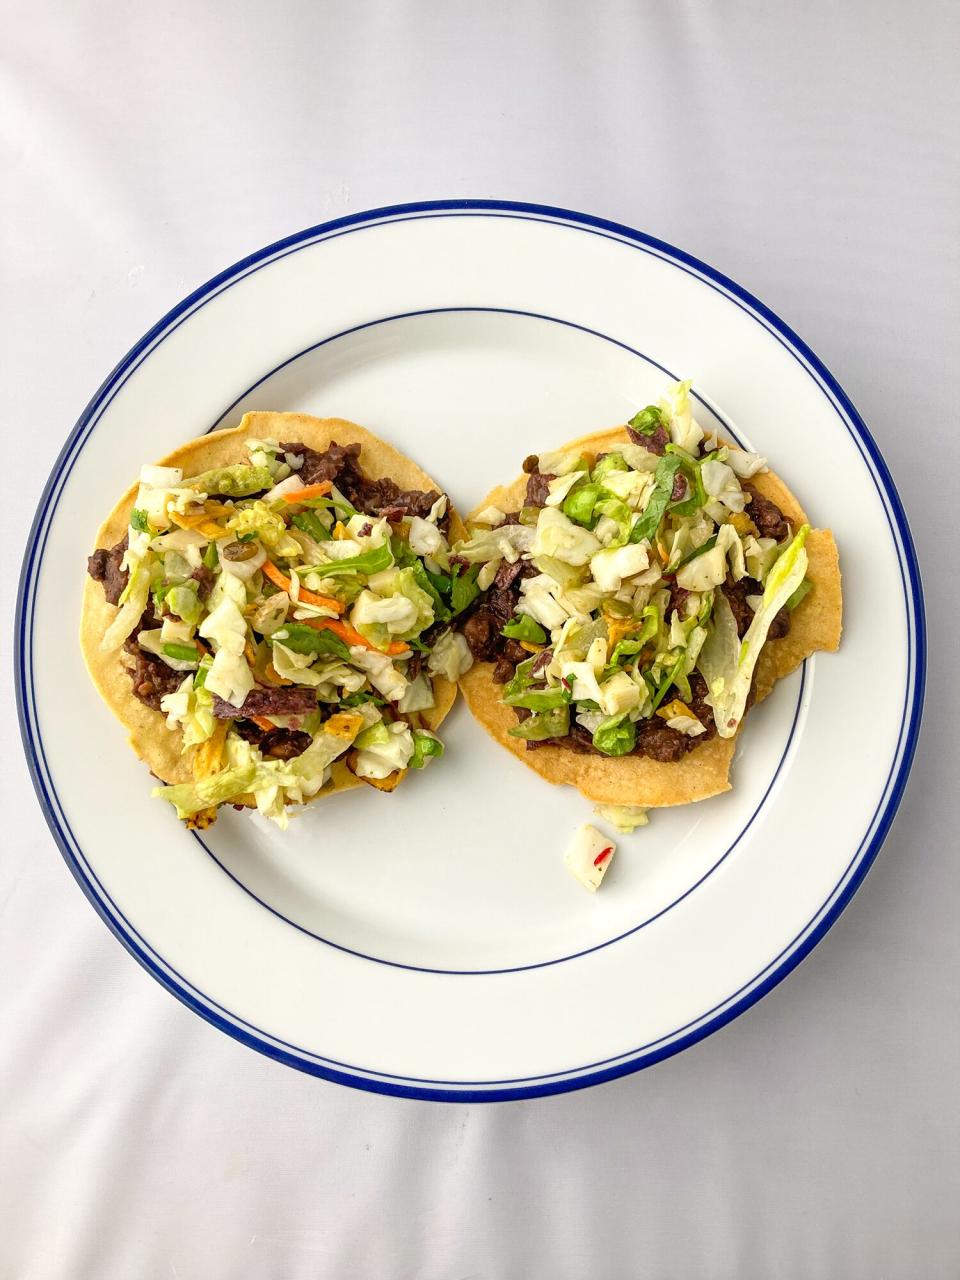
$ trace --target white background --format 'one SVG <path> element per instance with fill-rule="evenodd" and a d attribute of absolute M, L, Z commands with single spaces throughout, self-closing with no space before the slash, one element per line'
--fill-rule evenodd
<path fill-rule="evenodd" d="M 842 920 L 798 971 L 749 1013 L 695 1048 L 634 1077 L 579 1094 L 519 1104 L 444 1106 L 358 1094 L 279 1067 L 216 1032 L 160 990 L 110 936 L 72 881 L 42 821 L 21 758 L 12 706 L 5 707 L 0 898 L 0 1280 L 126 1280 L 130 1277 L 449 1280 L 657 1277 L 955 1277 L 960 1269 L 960 1032 L 957 821 L 955 469 L 960 197 L 958 11 L 953 3 L 490 3 L 61 3 L 0 2 L 0 359 L 7 482 L 0 515 L 7 558 L 3 612 L 12 616 L 13 573 L 39 491 L 64 437 L 106 371 L 169 306 L 220 268 L 277 237 L 333 216 L 401 200 L 486 195 L 558 204 L 621 220 L 691 250 L 757 294 L 799 331 L 840 378 L 885 452 L 912 520 L 926 581 L 932 651 L 925 727 L 907 797 L 882 855 Z"/>

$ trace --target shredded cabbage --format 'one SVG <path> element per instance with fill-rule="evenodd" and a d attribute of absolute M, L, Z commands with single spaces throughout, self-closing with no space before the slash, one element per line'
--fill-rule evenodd
<path fill-rule="evenodd" d="M 450 630 L 444 633 L 435 644 L 427 659 L 427 669 L 431 674 L 441 676 L 454 684 L 473 665 L 473 658 L 467 642 L 461 633 Z"/>
<path fill-rule="evenodd" d="M 457 546 L 457 555 L 471 563 L 482 563 L 494 559 L 504 559 L 513 564 L 519 557 L 521 553 L 530 551 L 534 540 L 534 528 L 520 524 L 511 524 L 496 528 L 474 531 L 471 537 Z"/>
<path fill-rule="evenodd" d="M 366 672 L 371 685 L 390 702 L 399 702 L 405 692 L 408 682 L 405 677 L 396 667 L 388 655 L 353 645 L 349 650 L 351 664 Z"/>
<path fill-rule="evenodd" d="M 533 556 L 551 556 L 569 565 L 585 565 L 600 548 L 599 540 L 588 530 L 576 524 L 554 507 L 543 507 L 540 512 L 533 541 L 529 550 Z"/>
<path fill-rule="evenodd" d="M 218 602 L 211 613 L 200 624 L 199 633 L 203 638 L 211 640 L 215 648 L 214 659 L 207 676 L 205 688 L 238 708 L 254 686 L 254 677 L 243 655 L 247 636 L 247 624 L 236 602 L 228 593 L 229 589 L 224 586 Z M 217 587 L 232 580 L 221 575 Z"/>
<path fill-rule="evenodd" d="M 435 700 L 431 683 L 426 674 L 420 674 L 417 678 L 409 682 L 407 687 L 397 706 L 398 711 L 403 714 L 427 710 L 435 707 Z"/>
<path fill-rule="evenodd" d="M 357 757 L 353 767 L 357 776 L 382 780 L 395 771 L 405 769 L 414 753 L 413 737 L 410 727 L 402 722 L 396 721 L 388 725 L 379 725 L 364 731 L 357 740 Z M 385 733 L 376 731 L 385 729 Z"/>
<path fill-rule="evenodd" d="M 660 408 L 667 423 L 672 442 L 691 454 L 695 454 L 703 438 L 703 432 L 692 415 L 689 393 L 693 381 L 688 380 L 678 382 L 669 388 L 664 397 L 660 402 Z"/>
<path fill-rule="evenodd" d="M 102 637 L 99 648 L 105 652 L 111 652 L 119 649 L 136 628 L 146 606 L 151 582 L 150 569 L 142 562 L 131 574 L 124 592 L 125 597 L 116 615 Z"/>
<path fill-rule="evenodd" d="M 649 543 L 644 542 L 630 543 L 620 547 L 602 550 L 593 555 L 590 561 L 590 568 L 593 579 L 603 591 L 612 592 L 619 590 L 622 580 L 645 570 L 649 567 Z"/>
<path fill-rule="evenodd" d="M 714 609 L 714 627 L 699 656 L 698 665 L 708 685 L 718 732 L 722 738 L 734 736 L 742 719 L 754 671 L 771 623 L 803 581 L 807 567 L 807 556 L 804 546 L 810 526 L 803 525 L 779 558 L 769 573 L 760 604 L 741 643 L 737 640 L 735 620 L 723 594 L 718 594 Z"/>

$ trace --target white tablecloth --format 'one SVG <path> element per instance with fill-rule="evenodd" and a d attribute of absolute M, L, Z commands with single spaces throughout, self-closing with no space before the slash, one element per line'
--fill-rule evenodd
<path fill-rule="evenodd" d="M 924 560 L 933 650 L 925 731 L 904 805 L 883 854 L 843 919 L 799 970 L 746 1016 L 677 1058 L 603 1088 L 522 1105 L 444 1106 L 360 1094 L 284 1069 L 223 1036 L 166 995 L 112 938 L 78 891 L 45 828 L 22 762 L 12 706 L 3 717 L 3 843 L 0 878 L 0 1277 L 22 1280 L 127 1280 L 131 1277 L 425 1280 L 665 1277 L 955 1277 L 960 1271 L 957 776 L 956 374 L 958 365 L 958 7 L 948 0 L 668 3 L 243 3 L 4 0 L 0 22 L 3 435 L 7 616 L 12 614 L 12 575 L 39 490 L 68 430 L 106 371 L 170 305 L 221 267 L 285 233 L 353 210 L 422 197 L 507 196 L 586 210 L 643 228 L 706 259 L 768 302 L 828 361 L 871 426 L 898 480 Z"/>

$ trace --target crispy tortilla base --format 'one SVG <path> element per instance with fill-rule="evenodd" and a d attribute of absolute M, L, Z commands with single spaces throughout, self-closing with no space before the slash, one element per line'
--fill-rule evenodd
<path fill-rule="evenodd" d="M 610 758 L 551 746 L 528 751 L 524 741 L 508 734 L 517 723 L 515 712 L 500 701 L 502 687 L 492 680 L 492 663 L 477 663 L 461 679 L 461 688 L 471 711 L 493 738 L 531 769 L 552 783 L 572 784 L 586 797 L 598 803 L 664 807 L 705 799 L 730 789 L 729 773 L 737 738 L 714 738 L 675 763 L 662 763 L 643 757 Z M 756 701 L 765 698 L 778 680 L 788 675 L 816 650 L 836 651 L 842 630 L 841 583 L 837 549 L 830 531 L 812 530 L 806 541 L 812 590 L 792 614 L 790 632 L 784 639 L 769 641 L 762 651 L 755 678 Z M 796 498 L 772 472 L 755 475 L 749 483 L 776 504 L 795 528 L 808 521 Z M 562 447 L 597 454 L 613 450 L 627 438 L 624 426 L 582 437 Z M 497 487 L 474 510 L 493 505 L 507 512 L 522 508 L 527 477 L 523 475 L 510 485 Z"/>
<path fill-rule="evenodd" d="M 294 440 L 322 452 L 334 441 L 342 445 L 358 442 L 362 447 L 360 463 L 365 474 L 373 479 L 389 477 L 404 489 L 442 489 L 431 477 L 393 447 L 360 426 L 341 419 L 322 419 L 295 413 L 259 412 L 246 414 L 238 427 L 219 431 L 187 443 L 159 461 L 158 465 L 182 467 L 186 476 L 246 460 L 243 443 L 249 437 Z M 193 780 L 192 761 L 196 747 L 181 751 L 181 732 L 168 730 L 162 713 L 151 710 L 136 698 L 120 652 L 105 653 L 99 648 L 100 640 L 116 613 L 116 607 L 106 602 L 101 585 L 87 577 L 82 602 L 80 633 L 81 648 L 91 676 L 104 701 L 126 728 L 130 745 L 158 779 L 170 784 Z M 98 531 L 95 547 L 112 547 L 125 535 L 138 484 L 131 485 Z M 433 679 L 436 707 L 418 714 L 424 726 L 435 731 L 452 708 L 458 686 L 440 677 Z M 324 796 L 363 785 L 339 759 L 332 766 L 332 778 L 317 795 Z M 451 508 L 450 531 L 451 542 L 465 535 L 460 517 Z"/>

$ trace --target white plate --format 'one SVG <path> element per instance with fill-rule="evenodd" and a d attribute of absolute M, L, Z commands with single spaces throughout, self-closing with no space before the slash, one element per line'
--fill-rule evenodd
<path fill-rule="evenodd" d="M 437 1099 L 513 1098 L 580 1087 L 643 1067 L 699 1039 L 750 1005 L 798 962 L 836 918 L 876 854 L 900 798 L 914 749 L 922 701 L 924 650 L 921 588 L 906 522 L 885 465 L 854 409 L 820 361 L 765 307 L 701 262 L 630 229 L 560 210 L 495 202 L 447 202 L 374 211 L 314 228 L 263 250 L 206 284 L 162 320 L 110 374 L 70 436 L 43 496 L 25 558 L 19 609 L 17 673 L 25 747 L 48 824 L 82 888 L 124 945 L 175 995 L 223 1030 L 285 1063 L 356 1087 Z M 845 633 L 841 654 L 812 659 L 749 718 L 730 795 L 654 816 L 649 828 L 624 839 L 600 895 L 587 895 L 565 871 L 561 857 L 574 826 L 592 816 L 586 800 L 541 781 L 497 747 L 459 704 L 445 726 L 446 759 L 390 796 L 357 791 L 311 809 L 285 834 L 229 809 L 202 840 L 184 831 L 168 808 L 150 798 L 150 779 L 90 684 L 72 635 L 92 533 L 140 464 L 255 407 L 351 417 L 392 441 L 441 480 L 463 511 L 497 482 L 512 478 L 525 454 L 623 420 L 678 375 L 695 377 L 701 416 L 771 457 L 817 524 L 834 528 L 844 569 Z"/>

